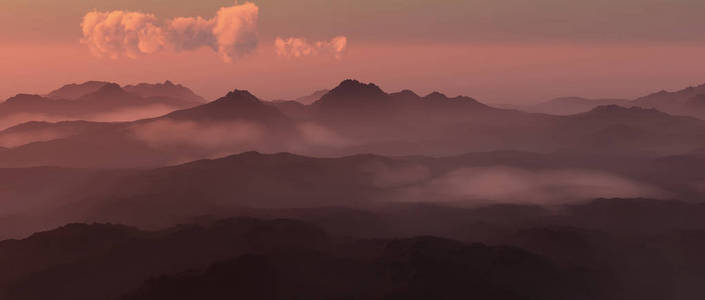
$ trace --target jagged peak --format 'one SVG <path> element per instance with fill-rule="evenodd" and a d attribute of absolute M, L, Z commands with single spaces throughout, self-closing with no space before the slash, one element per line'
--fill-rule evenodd
<path fill-rule="evenodd" d="M 214 101 L 194 107 L 173 112 L 164 117 L 176 119 L 193 119 L 212 120 L 235 119 L 243 119 L 254 120 L 264 122 L 278 122 L 278 124 L 283 124 L 288 121 L 285 115 L 276 108 L 262 101 L 248 91 L 236 89 L 227 93 L 226 95 Z"/>
<path fill-rule="evenodd" d="M 66 84 L 61 88 L 70 87 L 82 86 L 91 85 L 102 85 L 110 83 L 111 82 L 104 81 L 94 80 L 90 80 L 82 83 L 72 83 Z"/>
<path fill-rule="evenodd" d="M 247 90 L 240 90 L 236 89 L 234 90 L 229 92 L 223 97 L 221 99 L 229 101 L 246 100 L 257 102 L 261 102 L 259 99 Z"/>
<path fill-rule="evenodd" d="M 377 103 L 381 100 L 387 100 L 388 96 L 382 89 L 373 83 L 363 83 L 357 80 L 350 79 L 346 79 L 335 88 L 324 95 L 317 101 L 313 104 L 326 105 L 336 103 L 345 103 L 346 106 L 350 106 L 359 103 L 365 103 L 370 104 Z"/>
<path fill-rule="evenodd" d="M 124 87 L 126 88 L 145 88 L 149 87 L 166 88 L 186 88 L 181 84 L 177 84 L 169 80 L 167 80 L 162 83 L 156 82 L 158 83 L 149 83 L 143 82 L 132 85 L 128 85 Z"/>
<path fill-rule="evenodd" d="M 479 103 L 478 101 L 473 98 L 465 96 L 460 95 L 452 98 L 440 92 L 435 91 L 431 93 L 422 98 L 425 100 L 438 101 L 450 101 L 448 100 L 463 101 L 468 102 Z"/>
<path fill-rule="evenodd" d="M 172 100 L 179 99 L 177 103 L 179 106 L 184 105 L 185 101 L 193 103 L 201 103 L 206 102 L 204 98 L 195 93 L 187 87 L 169 80 L 163 82 L 151 83 L 140 83 L 133 85 L 128 85 L 123 88 L 127 92 L 135 94 L 145 98 L 150 98 L 154 97 L 161 98 L 171 98 Z"/>
<path fill-rule="evenodd" d="M 354 79 L 346 79 L 340 83 L 337 87 L 330 91 L 328 94 L 335 93 L 354 93 L 358 92 L 363 91 L 370 93 L 385 94 L 381 89 L 381 88 L 373 83 L 368 83 L 366 84 Z"/>
<path fill-rule="evenodd" d="M 449 99 L 446 95 L 437 91 L 435 91 L 423 97 L 426 100 L 445 100 Z"/>
<path fill-rule="evenodd" d="M 97 91 L 105 85 L 111 82 L 99 81 L 87 81 L 82 83 L 73 83 L 64 85 L 58 89 L 52 91 L 46 96 L 52 99 L 65 99 L 74 100 L 86 95 Z"/>
<path fill-rule="evenodd" d="M 107 83 L 100 88 L 96 93 L 113 92 L 119 91 L 121 92 L 125 92 L 119 84 L 110 82 L 111 83 Z"/>
<path fill-rule="evenodd" d="M 370 83 L 366 84 L 354 79 L 344 79 L 338 86 L 338 88 L 358 87 L 374 87 L 379 88 L 378 86 L 373 83 Z"/>
<path fill-rule="evenodd" d="M 60 89 L 62 88 L 66 88 L 84 86 L 92 86 L 109 84 L 111 82 L 101 81 L 92 80 L 81 83 L 73 83 L 67 84 L 61 87 Z"/>
<path fill-rule="evenodd" d="M 205 104 L 206 107 L 225 106 L 229 107 L 235 105 L 246 105 L 251 106 L 260 104 L 265 105 L 263 102 L 247 90 L 240 90 L 236 89 L 229 92 L 224 96 L 216 100 L 209 103 Z"/>

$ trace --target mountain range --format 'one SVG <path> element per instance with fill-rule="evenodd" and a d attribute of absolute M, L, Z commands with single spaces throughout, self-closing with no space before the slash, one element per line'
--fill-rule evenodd
<path fill-rule="evenodd" d="M 534 112 L 561 115 L 566 115 L 579 113 L 588 111 L 598 106 L 607 105 L 618 105 L 626 107 L 637 107 L 657 109 L 670 114 L 696 117 L 701 119 L 705 119 L 705 106 L 704 102 L 705 92 L 705 84 L 686 88 L 678 91 L 670 92 L 664 90 L 631 100 L 623 99 L 589 99 L 577 97 L 567 97 L 555 99 L 535 105 L 526 107 L 519 108 Z"/>
<path fill-rule="evenodd" d="M 313 158 L 286 153 L 270 154 L 248 152 L 217 159 L 196 161 L 175 166 L 145 169 L 86 169 L 46 167 L 0 169 L 0 197 L 3 211 L 0 215 L 0 237 L 18 236 L 71 222 L 112 222 L 150 228 L 176 224 L 201 215 L 215 215 L 223 217 L 246 208 L 268 209 L 305 208 L 335 206 L 361 208 L 373 208 L 396 203 L 428 202 L 467 206 L 489 203 L 513 203 L 558 205 L 604 197 L 671 199 L 697 201 L 705 195 L 705 156 L 698 154 L 654 158 L 564 154 L 544 154 L 510 151 L 506 152 L 471 153 L 446 157 L 413 157 L 393 158 L 375 155 L 358 155 L 336 158 Z"/>
<path fill-rule="evenodd" d="M 55 121 L 78 120 L 111 121 L 132 120 L 164 114 L 176 109 L 191 107 L 205 102 L 201 97 L 195 94 L 189 89 L 181 85 L 176 85 L 169 81 L 161 84 L 140 84 L 121 87 L 117 84 L 108 82 L 89 81 L 82 84 L 69 84 L 51 92 L 47 96 L 20 94 L 10 98 L 0 104 L 0 127 L 7 127 L 29 121 Z"/>
<path fill-rule="evenodd" d="M 0 132 L 1 146 L 11 148 L 0 153 L 0 167 L 58 166 L 71 167 L 154 167 L 248 151 L 285 152 L 319 156 L 335 156 L 369 153 L 397 156 L 410 155 L 449 155 L 471 152 L 514 150 L 548 153 L 553 152 L 647 155 L 656 156 L 683 154 L 705 147 L 705 120 L 671 115 L 652 109 L 611 105 L 597 107 L 588 112 L 565 116 L 557 116 L 494 108 L 467 97 L 449 97 L 437 92 L 422 97 L 408 90 L 396 93 L 387 93 L 377 86 L 352 80 L 346 80 L 310 105 L 263 101 L 246 91 L 236 90 L 212 102 L 150 118 L 127 122 L 102 123 L 85 121 L 32 123 L 9 128 Z M 116 85 L 105 85 L 98 92 L 104 94 L 130 94 Z M 94 97 L 92 93 L 78 99 Z"/>
<path fill-rule="evenodd" d="M 246 90 L 234 90 L 209 103 L 171 82 L 125 86 L 102 82 L 68 85 L 45 96 L 21 95 L 2 103 L 0 107 L 21 107 L 25 112 L 60 111 L 90 120 L 37 120 L 14 125 L 0 132 L 0 300 L 45 299 L 291 299 L 597 299 L 692 300 L 704 298 L 705 262 L 701 254 L 705 249 L 705 121 L 652 107 L 625 105 L 623 101 L 607 99 L 590 108 L 594 100 L 564 99 L 548 106 L 568 104 L 561 115 L 495 108 L 465 96 L 450 97 L 438 92 L 421 96 L 410 90 L 388 93 L 375 84 L 346 79 L 334 88 L 299 101 L 263 101 Z M 144 111 L 155 102 L 170 108 L 143 118 L 121 120 L 98 118 L 96 113 L 129 107 Z M 667 93 L 648 103 L 659 103 L 672 96 L 686 97 L 688 93 Z M 688 104 L 698 108 L 703 100 L 696 91 Z"/>

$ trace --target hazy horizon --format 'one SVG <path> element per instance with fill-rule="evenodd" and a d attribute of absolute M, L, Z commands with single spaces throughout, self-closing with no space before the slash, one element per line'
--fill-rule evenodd
<path fill-rule="evenodd" d="M 193 40 L 172 45 L 155 44 L 130 58 L 123 55 L 114 58 L 91 55 L 90 43 L 82 43 L 82 20 L 91 12 L 137 12 L 149 16 L 146 24 L 161 26 L 173 18 L 201 16 L 207 22 L 223 7 L 236 7 L 231 0 L 213 0 L 167 5 L 161 0 L 139 1 L 73 1 L 71 5 L 52 1 L 28 2 L 9 0 L 0 5 L 0 15 L 6 24 L 0 30 L 3 46 L 0 50 L 0 68 L 5 70 L 0 77 L 0 99 L 4 100 L 19 93 L 47 92 L 64 84 L 100 80 L 124 84 L 170 80 L 184 84 L 209 100 L 216 99 L 232 89 L 247 89 L 264 99 L 296 98 L 323 88 L 330 88 L 343 79 L 350 78 L 376 83 L 391 91 L 411 88 L 422 95 L 436 90 L 451 95 L 466 95 L 488 103 L 534 103 L 565 96 L 596 98 L 634 98 L 662 90 L 676 90 L 705 83 L 705 61 L 699 58 L 705 47 L 696 28 L 705 28 L 694 13 L 701 2 L 682 0 L 670 2 L 625 0 L 566 4 L 552 0 L 543 0 L 533 5 L 483 1 L 429 1 L 337 2 L 315 1 L 288 3 L 261 0 L 251 2 L 257 9 L 255 22 L 238 34 L 244 39 L 256 39 L 217 54 L 215 42 Z M 305 49 L 290 42 L 286 53 L 279 52 L 275 45 L 277 37 L 287 43 L 291 37 L 307 43 Z M 336 37 L 345 37 L 347 41 L 335 50 L 324 44 Z M 231 64 L 223 62 L 222 53 L 235 50 Z M 657 11 L 660 15 L 658 21 L 651 17 Z M 385 31 L 375 30 L 376 26 L 385 26 Z"/>

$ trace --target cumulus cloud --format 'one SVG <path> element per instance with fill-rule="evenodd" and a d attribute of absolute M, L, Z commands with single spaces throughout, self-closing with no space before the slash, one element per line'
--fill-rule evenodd
<path fill-rule="evenodd" d="M 217 51 L 224 61 L 229 62 L 254 50 L 258 43 L 257 32 L 258 8 L 254 3 L 247 3 L 221 8 L 213 18 L 207 19 L 200 17 L 181 17 L 161 22 L 155 15 L 146 13 L 123 11 L 100 12 L 96 11 L 87 13 L 84 17 L 81 25 L 83 33 L 82 43 L 87 44 L 95 56 L 117 59 L 122 56 L 133 58 L 147 54 L 151 54 L 164 50 L 181 51 L 207 47 Z"/>
<path fill-rule="evenodd" d="M 333 55 L 338 59 L 342 58 L 343 53 L 347 47 L 347 38 L 344 36 L 339 36 L 327 41 L 310 42 L 302 38 L 289 38 L 285 39 L 278 37 L 275 41 L 275 48 L 278 56 L 293 57 L 297 58 L 306 56 L 329 55 Z"/>

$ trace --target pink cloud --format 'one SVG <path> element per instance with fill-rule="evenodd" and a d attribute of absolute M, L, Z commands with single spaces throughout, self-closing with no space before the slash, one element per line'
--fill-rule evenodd
<path fill-rule="evenodd" d="M 275 41 L 275 46 L 277 55 L 287 57 L 293 57 L 297 58 L 307 56 L 314 56 L 322 54 L 334 55 L 338 59 L 342 59 L 342 54 L 347 47 L 347 38 L 344 36 L 339 36 L 327 41 L 309 42 L 302 38 L 289 38 L 285 39 L 278 37 Z"/>
<path fill-rule="evenodd" d="M 257 32 L 257 24 L 259 9 L 254 3 L 247 3 L 221 8 L 214 18 L 206 19 L 199 17 L 181 17 L 161 22 L 152 14 L 137 12 L 122 11 L 100 12 L 96 11 L 87 13 L 84 17 L 81 25 L 83 34 L 82 43 L 87 44 L 93 54 L 99 57 L 108 57 L 114 59 L 124 56 L 131 58 L 135 58 L 141 55 L 152 54 L 163 50 L 182 51 L 208 47 L 217 52 L 225 62 L 232 62 L 234 58 L 240 57 L 249 53 L 255 49 L 258 43 Z"/>

